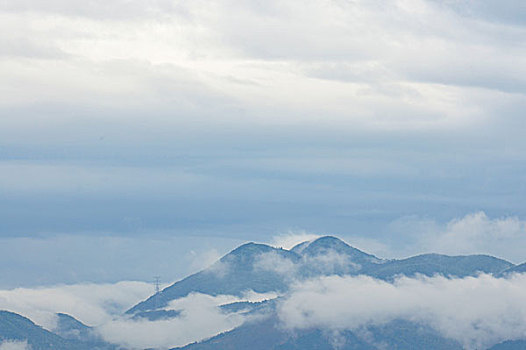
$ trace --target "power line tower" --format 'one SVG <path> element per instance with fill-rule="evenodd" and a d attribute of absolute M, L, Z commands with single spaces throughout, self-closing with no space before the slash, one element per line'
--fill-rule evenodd
<path fill-rule="evenodd" d="M 161 289 L 160 288 L 160 276 L 154 276 L 154 280 L 155 292 L 153 299 L 154 297 L 154 309 L 156 310 L 159 306 L 159 297 Z"/>

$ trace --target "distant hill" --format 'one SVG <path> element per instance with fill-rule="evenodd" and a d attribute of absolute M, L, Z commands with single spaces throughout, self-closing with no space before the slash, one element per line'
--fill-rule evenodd
<path fill-rule="evenodd" d="M 250 243 L 242 245 L 226 255 L 210 267 L 175 283 L 128 310 L 127 313 L 134 314 L 166 307 L 170 301 L 186 296 L 193 292 L 215 295 L 227 294 L 238 296 L 249 289 L 259 293 L 275 292 L 284 294 L 288 289 L 290 282 L 319 276 L 334 275 L 366 275 L 385 280 L 391 280 L 398 275 L 413 276 L 418 274 L 429 276 L 438 274 L 450 277 L 461 277 L 472 276 L 482 272 L 498 274 L 515 266 L 510 262 L 486 255 L 450 256 L 435 254 L 428 254 L 397 260 L 385 260 L 362 251 L 333 236 L 324 236 L 312 241 L 300 243 L 290 250 L 281 249 L 262 244 Z"/>
<path fill-rule="evenodd" d="M 509 341 L 503 342 L 492 347 L 488 350 L 525 350 L 526 348 L 526 340 L 517 340 L 513 341 Z"/>
<path fill-rule="evenodd" d="M 112 350 L 117 349 L 117 346 L 106 343 L 92 332 L 92 329 L 70 316 L 65 314 L 57 314 L 57 327 L 55 331 L 51 332 L 37 325 L 27 318 L 18 314 L 7 311 L 0 311 L 0 343 L 3 341 L 26 341 L 32 350 Z"/>
<path fill-rule="evenodd" d="M 81 343 L 93 350 L 109 350 L 116 349 L 117 347 L 104 341 L 101 337 L 94 332 L 93 328 L 84 324 L 68 314 L 58 313 L 57 316 L 57 325 L 53 332 L 63 338 L 77 343 Z"/>
<path fill-rule="evenodd" d="M 12 312 L 4 311 L 0 311 L 0 342 L 5 340 L 26 341 L 31 346 L 31 350 L 73 350 L 87 350 L 91 349 L 88 345 L 82 344 L 78 342 L 65 339 L 53 333 L 48 331 L 37 325 L 27 318 Z"/>
<path fill-rule="evenodd" d="M 513 264 L 507 261 L 486 255 L 451 256 L 436 254 L 426 254 L 399 260 L 392 260 L 380 265 L 372 266 L 363 273 L 379 279 L 389 280 L 398 275 L 404 275 L 410 277 L 420 274 L 425 276 L 442 275 L 449 277 L 460 277 L 472 276 L 478 273 L 486 273 L 497 274 L 513 266 Z"/>

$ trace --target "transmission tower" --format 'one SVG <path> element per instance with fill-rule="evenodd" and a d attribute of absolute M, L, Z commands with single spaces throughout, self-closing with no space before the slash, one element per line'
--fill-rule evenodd
<path fill-rule="evenodd" d="M 154 308 L 155 310 L 158 308 L 159 304 L 159 295 L 161 290 L 160 289 L 160 276 L 154 276 L 155 295 L 154 296 Z"/>

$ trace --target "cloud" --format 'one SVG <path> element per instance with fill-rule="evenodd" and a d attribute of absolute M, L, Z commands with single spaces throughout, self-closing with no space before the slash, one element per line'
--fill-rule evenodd
<path fill-rule="evenodd" d="M 36 288 L 18 288 L 10 290 L 0 290 L 0 309 L 17 313 L 27 317 L 37 324 L 49 330 L 55 329 L 56 323 L 56 313 L 61 312 L 71 315 L 90 326 L 95 326 L 111 320 L 113 315 L 122 313 L 138 301 L 152 294 L 153 288 L 151 284 L 140 282 L 120 282 L 113 284 L 83 284 Z"/>
<path fill-rule="evenodd" d="M 469 214 L 462 218 L 453 220 L 446 224 L 445 229 L 437 233 L 435 237 L 431 237 L 427 245 L 436 247 L 439 250 L 445 250 L 461 252 L 477 251 L 488 252 L 492 252 L 495 254 L 512 254 L 516 257 L 522 254 L 522 260 L 526 260 L 526 254 L 519 249 L 513 249 L 514 246 L 524 246 L 526 243 L 526 221 L 523 221 L 516 217 L 489 218 L 484 212 L 476 212 L 478 213 Z"/>
<path fill-rule="evenodd" d="M 180 316 L 168 320 L 150 321 L 143 319 L 135 320 L 127 318 L 116 318 L 98 327 L 97 332 L 108 341 L 136 349 L 141 349 L 153 347 L 158 348 L 167 348 L 185 345 L 189 343 L 201 340 L 232 329 L 242 324 L 245 318 L 239 314 L 225 314 L 217 307 L 220 305 L 243 300 L 232 296 L 221 295 L 215 297 L 203 294 L 193 293 L 186 297 L 172 301 L 167 308 L 177 310 L 181 312 Z M 262 296 L 253 294 L 249 295 L 253 300 L 257 300 Z"/>
<path fill-rule="evenodd" d="M 0 350 L 31 350 L 31 346 L 27 344 L 27 341 L 13 341 L 7 340 L 0 343 Z"/>
<path fill-rule="evenodd" d="M 51 331 L 56 327 L 56 312 L 67 313 L 89 326 L 94 327 L 94 331 L 107 341 L 133 349 L 156 348 L 166 348 L 180 346 L 212 336 L 239 326 L 246 318 L 240 314 L 225 314 L 218 306 L 225 304 L 242 301 L 256 302 L 276 298 L 276 293 L 258 293 L 248 290 L 240 297 L 227 295 L 211 296 L 197 293 L 172 301 L 165 309 L 181 311 L 177 318 L 154 321 L 150 321 L 144 318 L 134 319 L 127 315 L 123 315 L 124 311 L 151 294 L 153 288 L 151 284 L 125 281 L 114 284 L 85 284 L 40 288 L 19 288 L 11 290 L 0 290 L 0 309 L 17 313 L 27 317 L 37 324 Z M 23 349 L 24 343 L 4 342 L 0 347 L 3 350 Z"/>
<path fill-rule="evenodd" d="M 468 214 L 460 218 L 456 218 L 442 224 L 432 219 L 427 219 L 416 217 L 410 217 L 399 219 L 391 224 L 391 229 L 395 232 L 412 239 L 410 244 L 412 252 L 422 252 L 422 250 L 440 253 L 453 254 L 474 254 L 478 253 L 494 255 L 520 263 L 526 261 L 526 255 L 521 247 L 526 246 L 526 221 L 514 216 L 508 216 L 493 218 L 489 217 L 485 212 L 480 211 Z"/>
<path fill-rule="evenodd" d="M 443 277 L 421 278 L 399 278 L 393 284 L 364 276 L 356 277 L 324 277 L 297 284 L 288 298 L 283 301 L 279 307 L 279 316 L 285 328 L 303 328 L 318 327 L 336 330 L 358 330 L 369 325 L 380 325 L 396 319 L 405 319 L 426 324 L 438 330 L 446 337 L 458 340 L 468 349 L 483 349 L 501 341 L 526 337 L 526 297 L 523 292 L 526 287 L 526 273 L 507 279 L 498 279 L 488 275 L 458 279 L 448 279 Z"/>
<path fill-rule="evenodd" d="M 138 18 L 146 16 L 158 16 L 165 12 L 170 12 L 178 8 L 169 0 L 135 1 L 117 0 L 110 3 L 97 0 L 87 3 L 80 1 L 73 2 L 60 0 L 52 0 L 44 2 L 29 0 L 13 1 L 9 0 L 1 3 L 0 9 L 7 12 L 16 12 L 44 13 L 59 14 L 69 16 L 76 16 L 97 19 L 105 19 L 122 20 Z"/>
<path fill-rule="evenodd" d="M 125 112 L 155 110 L 159 116 L 165 113 L 191 124 L 187 115 L 210 114 L 224 121 L 243 121 L 247 111 L 253 121 L 281 125 L 284 119 L 295 124 L 319 120 L 319 114 L 343 127 L 352 119 L 352 129 L 364 124 L 369 128 L 431 128 L 477 122 L 484 111 L 478 104 L 493 105 L 495 101 L 473 98 L 472 86 L 503 91 L 523 91 L 525 84 L 517 72 L 524 65 L 504 63 L 524 61 L 524 54 L 513 45 L 524 33 L 524 29 L 465 20 L 446 8 L 424 0 L 394 0 L 383 3 L 362 1 L 349 3 L 317 1 L 306 4 L 295 0 L 271 1 L 264 5 L 251 1 L 236 3 L 226 0 L 210 4 L 199 1 L 177 5 L 170 1 L 116 1 L 110 4 L 97 0 L 88 4 L 59 1 L 46 1 L 3 1 L 3 33 L 16 32 L 20 44 L 3 47 L 7 57 L 18 57 L 6 61 L 4 70 L 0 72 L 10 83 L 4 92 L 6 106 L 27 104 L 28 86 L 34 103 L 85 106 L 109 106 Z M 473 52 L 492 58 L 476 62 L 466 59 Z M 58 52 L 63 55 L 49 63 L 42 63 L 37 57 L 48 60 L 51 53 Z M 40 86 L 45 83 L 54 86 L 53 93 Z M 18 85 L 25 82 L 26 94 L 21 94 Z M 494 84 L 497 71 L 502 83 Z M 29 61 L 18 59 L 26 56 L 37 58 Z M 19 26 L 20 21 L 29 22 L 31 26 Z"/>
<path fill-rule="evenodd" d="M 0 190 L 6 193 L 31 193 L 35 194 L 64 193 L 74 192 L 80 195 L 92 195 L 98 191 L 110 194 L 114 191 L 136 191 L 146 191 L 153 193 L 169 189 L 175 192 L 186 191 L 203 183 L 203 177 L 196 174 L 190 174 L 180 169 L 171 168 L 146 169 L 141 167 L 121 167 L 117 166 L 101 167 L 72 166 L 67 164 L 35 164 L 23 162 L 0 161 Z M 29 177 L 35 173 L 40 173 L 40 181 L 31 187 L 26 187 Z"/>

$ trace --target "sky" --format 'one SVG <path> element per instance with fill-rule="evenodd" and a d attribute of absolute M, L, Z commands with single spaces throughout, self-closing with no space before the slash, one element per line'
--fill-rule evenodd
<path fill-rule="evenodd" d="M 149 281 L 159 274 L 166 283 L 198 270 L 245 241 L 276 242 L 278 237 L 311 237 L 330 233 L 345 239 L 349 244 L 387 258 L 432 251 L 450 254 L 487 253 L 518 263 L 526 261 L 526 254 L 517 247 L 526 242 L 526 138 L 526 97 L 526 6 L 523 1 L 420 0 L 196 1 L 149 0 L 75 1 L 3 0 L 0 9 L 0 288 L 86 282 Z"/>

